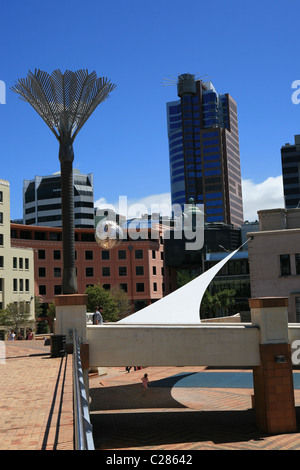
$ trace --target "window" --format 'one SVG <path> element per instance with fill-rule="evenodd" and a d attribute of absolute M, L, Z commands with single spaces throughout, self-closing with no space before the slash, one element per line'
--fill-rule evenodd
<path fill-rule="evenodd" d="M 56 260 L 60 260 L 61 258 L 61 250 L 53 250 L 53 259 Z"/>
<path fill-rule="evenodd" d="M 125 292 L 129 291 L 128 290 L 127 285 L 127 283 L 121 283 L 120 285 L 120 289 L 121 289 Z"/>
<path fill-rule="evenodd" d="M 108 291 L 110 290 L 111 286 L 110 284 L 103 284 L 103 288 Z"/>
<path fill-rule="evenodd" d="M 136 292 L 144 292 L 144 283 L 136 283 Z"/>
<path fill-rule="evenodd" d="M 135 259 L 143 259 L 143 250 L 135 250 Z"/>
<path fill-rule="evenodd" d="M 119 276 L 126 276 L 127 274 L 127 267 L 119 267 Z"/>
<path fill-rule="evenodd" d="M 94 271 L 93 267 L 87 267 L 86 270 L 86 277 L 93 277 L 94 275 Z"/>
<path fill-rule="evenodd" d="M 25 269 L 28 270 L 29 268 L 29 258 L 25 258 Z"/>
<path fill-rule="evenodd" d="M 39 295 L 46 295 L 46 285 L 39 285 Z"/>
<path fill-rule="evenodd" d="M 155 281 L 153 284 L 153 289 L 156 293 L 157 289 L 157 284 Z"/>
<path fill-rule="evenodd" d="M 102 253 L 102 260 L 109 260 L 110 258 L 110 254 L 108 250 L 103 250 Z"/>
<path fill-rule="evenodd" d="M 144 275 L 144 267 L 142 266 L 136 266 L 136 275 Z"/>
<path fill-rule="evenodd" d="M 38 251 L 38 259 L 43 259 L 43 261 L 46 257 L 46 255 L 45 250 L 41 250 L 43 249 L 39 250 Z"/>
<path fill-rule="evenodd" d="M 152 270 L 153 275 L 156 275 L 157 271 L 156 270 L 156 266 L 154 266 L 153 265 Z"/>
<path fill-rule="evenodd" d="M 38 273 L 39 271 L 39 277 L 46 277 L 46 268 L 44 267 L 39 267 Z"/>
<path fill-rule="evenodd" d="M 102 267 L 102 275 L 103 277 L 107 277 L 110 276 L 110 267 Z"/>
<path fill-rule="evenodd" d="M 121 260 L 126 259 L 126 250 L 118 250 L 118 259 Z"/>
<path fill-rule="evenodd" d="M 282 276 L 286 276 L 291 275 L 290 254 L 284 254 L 282 255 L 280 255 L 280 275 Z"/>
<path fill-rule="evenodd" d="M 22 292 L 23 292 L 24 288 L 24 284 L 23 279 L 19 279 L 19 291 Z"/>
<path fill-rule="evenodd" d="M 29 279 L 25 279 L 25 291 L 28 292 L 29 292 Z"/>
<path fill-rule="evenodd" d="M 0 224 L 3 224 L 3 212 L 0 212 Z"/>
<path fill-rule="evenodd" d="M 156 254 L 155 250 L 152 250 L 152 258 L 155 259 L 156 258 Z"/>
<path fill-rule="evenodd" d="M 0 202 L 3 202 L 3 191 L 0 191 Z"/>
<path fill-rule="evenodd" d="M 61 268 L 59 267 L 54 267 L 54 277 L 61 277 Z"/>
<path fill-rule="evenodd" d="M 85 253 L 85 260 L 93 260 L 93 251 L 91 250 L 86 250 Z"/>
<path fill-rule="evenodd" d="M 17 257 L 13 257 L 13 269 L 17 269 Z"/>
<path fill-rule="evenodd" d="M 2 234 L 0 234 L 0 246 L 3 246 L 4 244 L 4 235 Z"/>
<path fill-rule="evenodd" d="M 23 258 L 19 258 L 19 269 L 21 269 L 22 271 L 23 267 Z"/>
<path fill-rule="evenodd" d="M 16 292 L 17 292 L 18 287 L 18 283 L 16 278 L 14 278 L 13 281 L 13 291 Z"/>
<path fill-rule="evenodd" d="M 61 290 L 61 285 L 54 285 L 54 295 L 61 295 L 62 289 Z"/>
<path fill-rule="evenodd" d="M 0 268 L 3 268 L 4 266 L 4 256 L 0 256 Z"/>
<path fill-rule="evenodd" d="M 295 301 L 296 315 L 296 322 L 299 323 L 300 323 L 300 297 L 295 297 Z"/>
<path fill-rule="evenodd" d="M 296 253 L 295 255 L 295 259 L 296 273 L 298 275 L 300 275 L 300 253 Z"/>

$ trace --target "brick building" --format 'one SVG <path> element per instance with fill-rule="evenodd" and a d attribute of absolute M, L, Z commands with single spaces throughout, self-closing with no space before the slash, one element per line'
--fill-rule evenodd
<path fill-rule="evenodd" d="M 101 283 L 107 289 L 117 286 L 124 289 L 132 303 L 132 309 L 135 311 L 159 299 L 176 289 L 177 285 L 176 276 L 176 269 L 165 265 L 163 237 L 159 234 L 155 239 L 150 239 L 150 230 L 149 236 L 134 240 L 129 237 L 118 246 L 110 250 L 103 249 L 95 242 L 94 229 L 85 228 L 81 229 L 77 228 L 75 232 L 75 241 L 78 293 L 84 293 L 87 286 Z M 53 302 L 55 295 L 61 294 L 61 287 L 63 266 L 62 253 L 62 228 L 33 226 L 11 223 L 11 245 L 15 247 L 31 247 L 34 251 L 34 273 L 35 295 L 40 296 L 44 303 Z"/>

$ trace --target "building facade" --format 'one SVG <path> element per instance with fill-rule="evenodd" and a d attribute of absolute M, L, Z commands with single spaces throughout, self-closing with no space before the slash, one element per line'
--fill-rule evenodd
<path fill-rule="evenodd" d="M 23 185 L 23 220 L 24 224 L 29 225 L 53 227 L 62 227 L 61 192 L 61 178 L 59 172 L 49 176 L 37 176 L 32 180 L 24 180 Z M 75 227 L 85 228 L 94 227 L 94 207 L 93 178 L 93 174 L 81 174 L 78 170 L 74 170 L 73 174 L 74 184 L 74 223 Z"/>
<path fill-rule="evenodd" d="M 116 286 L 123 289 L 127 293 L 132 305 L 132 310 L 135 311 L 159 299 L 177 288 L 176 269 L 165 266 L 163 237 L 159 236 L 152 241 L 149 236 L 130 241 L 130 237 L 122 241 L 119 246 L 109 250 L 102 248 L 95 242 L 95 229 L 75 229 L 76 268 L 77 272 L 78 292 L 83 294 L 89 285 L 101 284 L 108 290 Z M 50 303 L 54 301 L 54 297 L 61 294 L 61 287 L 63 266 L 62 253 L 62 228 L 29 226 L 11 223 L 11 229 L 12 245 L 16 247 L 31 247 L 34 252 L 34 271 L 35 295 L 39 296 L 44 303 Z"/>
<path fill-rule="evenodd" d="M 182 207 L 193 197 L 195 204 L 204 204 L 204 211 L 206 215 L 206 222 L 222 222 L 239 226 L 243 223 L 243 210 L 238 127 L 237 110 L 237 104 L 229 94 L 218 95 L 211 82 L 198 81 L 192 74 L 183 74 L 178 77 L 177 92 L 179 100 L 167 103 L 167 114 L 172 205 L 178 204 Z"/>
<path fill-rule="evenodd" d="M 300 213 L 300 209 L 274 209 L 258 211 L 260 231 L 248 233 L 248 237 L 252 238 L 248 243 L 251 292 L 251 297 L 288 297 L 289 301 L 288 306 L 288 318 L 289 322 L 300 322 Z"/>
<path fill-rule="evenodd" d="M 281 160 L 282 164 L 283 186 L 285 205 L 285 209 L 290 209 L 300 207 L 300 135 L 294 135 L 294 144 L 292 145 L 288 143 L 281 148 Z"/>
<path fill-rule="evenodd" d="M 9 303 L 25 302 L 30 313 L 30 320 L 34 320 L 35 316 L 34 289 L 34 262 L 33 251 L 31 247 L 15 247 L 11 244 L 10 229 L 10 186 L 8 181 L 0 180 L 0 309 L 5 309 Z"/>

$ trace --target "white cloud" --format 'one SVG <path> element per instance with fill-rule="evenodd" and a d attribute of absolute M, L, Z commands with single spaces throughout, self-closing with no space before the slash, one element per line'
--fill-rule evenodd
<path fill-rule="evenodd" d="M 244 220 L 253 221 L 258 219 L 257 211 L 265 209 L 282 208 L 284 206 L 282 175 L 275 177 L 270 177 L 260 183 L 256 183 L 249 179 L 242 180 L 244 215 Z M 128 217 L 138 217 L 144 213 L 159 212 L 165 215 L 169 215 L 171 204 L 171 197 L 170 193 L 163 193 L 146 196 L 138 199 L 130 198 L 125 199 L 127 210 Z M 109 203 L 104 197 L 100 198 L 95 202 L 95 206 L 101 209 L 110 208 L 119 213 L 119 204 L 121 200 L 121 195 L 118 200 L 113 203 Z"/>
<path fill-rule="evenodd" d="M 147 196 L 140 198 L 128 198 L 125 196 L 119 196 L 119 199 L 113 203 L 108 203 L 105 198 L 101 198 L 96 201 L 94 205 L 100 209 L 104 209 L 109 208 L 115 210 L 115 212 L 123 214 L 128 216 L 128 218 L 133 217 L 138 217 L 143 214 L 147 213 L 151 214 L 157 212 L 162 213 L 162 215 L 170 215 L 171 199 L 170 193 L 162 193 L 160 194 L 155 194 Z"/>
<path fill-rule="evenodd" d="M 282 175 L 275 177 L 270 177 L 260 183 L 254 183 L 252 180 L 248 179 L 242 181 L 244 216 L 244 220 L 253 221 L 258 220 L 257 211 L 265 209 L 283 208 L 284 206 L 283 188 Z"/>

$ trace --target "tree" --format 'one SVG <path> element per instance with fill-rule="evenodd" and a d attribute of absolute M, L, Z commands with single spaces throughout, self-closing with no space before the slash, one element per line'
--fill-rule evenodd
<path fill-rule="evenodd" d="M 178 288 L 179 288 L 191 281 L 196 277 L 197 277 L 197 274 L 192 274 L 190 270 L 178 270 L 177 273 L 177 282 Z"/>
<path fill-rule="evenodd" d="M 36 318 L 42 316 L 43 314 L 43 308 L 41 300 L 39 296 L 35 296 L 34 300 L 35 302 L 35 316 Z"/>
<path fill-rule="evenodd" d="M 118 311 L 118 320 L 119 320 L 126 317 L 127 316 L 131 313 L 131 304 L 127 294 L 122 288 L 117 288 L 119 287 L 115 286 L 111 289 L 111 293 L 113 297 L 117 303 Z"/>
<path fill-rule="evenodd" d="M 117 321 L 126 316 L 130 313 L 130 302 L 126 293 L 121 289 L 114 287 L 111 291 L 107 290 L 100 284 L 93 286 L 88 286 L 85 292 L 87 295 L 87 312 L 94 312 L 97 306 L 103 306 L 103 320 L 106 321 L 113 322 Z"/>
<path fill-rule="evenodd" d="M 31 321 L 29 320 L 30 316 L 30 310 L 29 305 L 24 301 L 19 302 L 15 302 L 9 303 L 5 309 L 0 313 L 0 321 L 1 325 L 5 326 L 17 332 L 22 328 L 24 328 L 30 325 Z"/>
<path fill-rule="evenodd" d="M 234 289 L 225 289 L 215 293 L 211 293 L 208 288 L 204 294 L 201 304 L 200 310 L 200 314 L 201 318 L 211 318 L 219 316 L 224 316 L 230 312 L 230 307 L 234 305 L 235 302 L 234 297 L 236 293 Z"/>
<path fill-rule="evenodd" d="M 106 290 L 102 285 L 99 284 L 94 286 L 88 286 L 85 292 L 87 295 L 87 312 L 94 312 L 97 306 L 103 306 L 104 310 L 102 314 L 104 319 L 102 320 L 112 322 L 117 321 L 118 317 L 118 307 L 117 302 L 111 295 L 110 291 Z"/>

